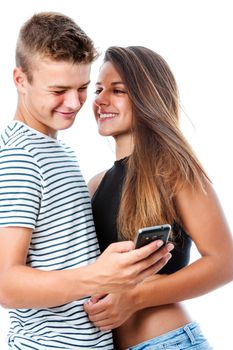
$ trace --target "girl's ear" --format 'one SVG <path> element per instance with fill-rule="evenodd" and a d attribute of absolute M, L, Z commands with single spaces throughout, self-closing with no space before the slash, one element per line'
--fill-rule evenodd
<path fill-rule="evenodd" d="M 25 73 L 24 73 L 20 67 L 15 67 L 13 73 L 13 77 L 15 85 L 19 93 L 25 93 L 25 90 L 28 83 L 27 77 Z"/>

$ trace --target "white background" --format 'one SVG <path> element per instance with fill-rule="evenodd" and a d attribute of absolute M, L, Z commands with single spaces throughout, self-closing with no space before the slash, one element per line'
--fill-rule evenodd
<path fill-rule="evenodd" d="M 12 78 L 15 44 L 19 29 L 23 22 L 35 12 L 52 10 L 61 12 L 72 17 L 95 42 L 96 46 L 102 51 L 110 45 L 140 45 L 147 46 L 161 54 L 167 61 L 173 71 L 179 86 L 183 109 L 182 118 L 182 125 L 184 132 L 193 146 L 212 180 L 232 230 L 233 220 L 231 213 L 231 200 L 233 192 L 230 182 L 233 178 L 232 155 L 233 146 L 232 127 L 232 107 L 233 55 L 232 50 L 233 16 L 230 0 L 148 0 L 134 1 L 120 0 L 116 1 L 108 0 L 25 0 L 17 1 L 9 0 L 0 4 L 0 40 L 1 44 L 0 67 L 0 124 L 1 128 L 13 118 L 16 104 L 16 93 Z M 94 96 L 94 88 L 90 85 L 88 102 L 78 116 L 73 128 L 60 134 L 77 152 L 83 173 L 86 180 L 96 173 L 109 167 L 114 159 L 114 151 L 112 143 L 98 135 L 91 109 L 91 102 Z M 233 287 L 232 283 L 205 296 L 185 302 L 194 319 L 200 323 L 215 350 L 230 350 L 232 337 Z M 7 311 L 0 308 L 0 349 L 5 350 L 4 338 L 8 325 Z M 101 60 L 93 65 L 92 78 L 94 83 L 98 70 Z M 197 258 L 197 252 L 193 250 L 192 259 Z"/>

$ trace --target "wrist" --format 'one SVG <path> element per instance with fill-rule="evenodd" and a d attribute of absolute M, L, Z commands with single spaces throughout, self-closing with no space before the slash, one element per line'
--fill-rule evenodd
<path fill-rule="evenodd" d="M 94 280 L 96 280 L 93 267 L 93 263 L 89 265 L 80 267 L 64 271 L 63 286 L 64 291 L 66 295 L 66 300 L 73 301 L 84 297 L 88 297 L 96 293 L 98 287 Z"/>
<path fill-rule="evenodd" d="M 164 277 L 165 276 L 158 275 L 154 275 L 152 276 L 147 278 L 142 282 L 136 285 L 131 291 L 131 295 L 134 305 L 135 311 L 139 311 L 139 310 L 158 305 L 155 301 L 156 299 L 156 285 L 158 282 L 157 280 Z"/>
<path fill-rule="evenodd" d="M 91 296 L 100 292 L 99 281 L 98 274 L 95 269 L 95 264 L 89 264 L 89 265 L 78 268 L 77 271 L 78 272 L 77 279 L 76 293 L 79 293 L 80 289 L 82 290 L 84 298 L 86 296 Z"/>
<path fill-rule="evenodd" d="M 140 283 L 133 288 L 127 291 L 126 293 L 129 299 L 132 306 L 132 308 L 134 311 L 135 312 L 145 308 L 144 303 L 145 305 L 144 295 L 143 291 L 142 284 Z"/>

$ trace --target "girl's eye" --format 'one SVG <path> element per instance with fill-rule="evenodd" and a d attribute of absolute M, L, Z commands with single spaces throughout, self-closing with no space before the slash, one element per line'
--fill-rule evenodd
<path fill-rule="evenodd" d="M 114 89 L 114 93 L 119 94 L 124 94 L 125 92 L 125 91 L 117 89 Z"/>
<path fill-rule="evenodd" d="M 99 95 L 100 94 L 102 90 L 100 89 L 96 89 L 94 93 L 97 95 Z"/>
<path fill-rule="evenodd" d="M 126 92 L 126 91 L 118 89 L 115 89 L 111 91 L 115 94 L 125 94 Z M 96 89 L 94 93 L 97 95 L 98 95 L 104 90 L 102 89 Z"/>

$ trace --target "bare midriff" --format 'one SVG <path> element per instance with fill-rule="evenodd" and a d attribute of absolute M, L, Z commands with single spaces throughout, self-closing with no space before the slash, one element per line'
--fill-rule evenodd
<path fill-rule="evenodd" d="M 171 304 L 155 307 L 144 309 L 137 312 L 127 320 L 124 324 L 114 331 L 114 338 L 117 350 L 124 350 L 130 347 L 154 338 L 167 332 L 171 331 L 182 326 L 192 321 L 191 320 L 183 307 L 178 303 L 175 304 Z"/>

